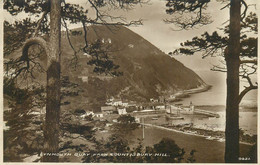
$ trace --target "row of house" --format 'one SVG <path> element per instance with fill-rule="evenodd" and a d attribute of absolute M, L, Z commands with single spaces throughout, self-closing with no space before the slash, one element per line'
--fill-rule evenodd
<path fill-rule="evenodd" d="M 166 109 L 166 106 L 163 104 L 157 103 L 153 103 L 151 104 L 150 102 L 149 104 L 145 104 L 140 106 L 137 106 L 137 110 L 141 111 L 142 110 L 152 109 L 153 110 L 159 110 Z"/>
<path fill-rule="evenodd" d="M 121 99 L 115 99 L 111 98 L 113 99 L 108 99 L 106 103 L 106 106 L 102 106 L 101 108 L 101 112 L 97 112 L 92 114 L 92 116 L 100 118 L 102 118 L 105 116 L 103 115 L 117 114 L 122 115 L 127 114 L 127 108 L 129 113 L 130 112 L 136 110 L 136 107 L 134 103 L 123 102 Z"/>
<path fill-rule="evenodd" d="M 130 112 L 139 113 L 158 113 L 166 110 L 167 113 L 170 113 L 183 112 L 183 107 L 182 109 L 181 105 L 175 104 L 177 105 L 169 105 L 167 106 L 163 105 L 149 106 L 151 107 L 143 106 L 136 106 L 134 111 L 132 111 Z M 106 115 L 115 114 L 124 115 L 128 113 L 129 111 L 127 111 L 127 107 L 119 106 L 113 106 L 110 105 L 106 106 L 102 106 L 101 108 L 101 112 L 92 113 L 94 112 L 92 111 L 86 112 L 85 114 L 80 117 L 83 117 L 91 115 L 94 117 L 103 118 L 105 114 Z M 191 102 L 189 108 L 185 109 L 186 111 L 193 112 L 195 108 L 193 104 Z"/>
<path fill-rule="evenodd" d="M 143 106 L 137 107 L 139 106 L 135 106 L 135 108 L 131 110 L 128 109 L 130 108 L 120 106 L 114 107 L 116 106 L 102 106 L 101 109 L 101 113 L 105 115 L 116 114 L 123 115 L 128 113 L 129 112 L 133 112 L 137 110 L 140 110 L 141 111 L 146 109 L 148 107 Z M 156 105 L 158 106 L 153 106 L 150 108 L 147 109 L 158 110 L 165 110 L 165 105 Z"/>
<path fill-rule="evenodd" d="M 109 106 L 102 106 L 101 108 L 101 112 L 103 112 L 103 114 L 112 114 L 119 113 L 117 114 L 121 115 L 127 114 L 126 108 L 125 107 L 121 107 Z"/>
<path fill-rule="evenodd" d="M 122 99 L 117 99 L 111 98 L 110 99 L 109 98 L 105 104 L 107 105 L 114 106 L 119 106 L 126 107 L 135 106 L 137 105 L 133 102 L 131 101 L 129 102 L 120 100 Z"/>
<path fill-rule="evenodd" d="M 151 105 L 152 104 L 146 105 L 137 105 L 133 102 L 127 102 L 123 101 L 120 99 L 111 98 L 107 100 L 106 105 L 101 107 L 101 112 L 96 113 L 96 117 L 103 117 L 104 115 L 117 114 L 122 115 L 135 111 L 140 111 L 149 109 L 156 110 L 165 110 L 165 105 L 161 104 L 165 102 L 165 97 L 161 96 L 163 97 L 159 97 L 158 101 L 158 104 L 154 102 L 157 102 L 156 100 L 152 100 L 155 104 Z M 161 102 L 159 103 L 159 100 Z"/>

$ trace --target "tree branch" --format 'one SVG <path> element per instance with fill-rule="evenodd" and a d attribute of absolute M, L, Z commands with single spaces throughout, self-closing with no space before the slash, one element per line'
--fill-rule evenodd
<path fill-rule="evenodd" d="M 255 60 L 240 60 L 240 64 L 250 63 L 253 64 L 257 64 L 257 59 L 253 59 Z"/>
<path fill-rule="evenodd" d="M 126 23 L 120 22 L 114 22 L 110 23 L 103 21 L 105 20 L 100 19 L 101 21 L 92 20 L 88 19 L 89 20 L 84 19 L 84 20 L 78 17 L 72 16 L 73 15 L 69 15 L 66 13 L 62 13 L 62 16 L 66 17 L 66 18 L 78 20 L 80 22 L 89 23 L 95 25 L 121 25 L 125 26 L 138 25 L 142 25 L 142 19 L 137 20 L 135 21 L 131 21 L 127 23 L 126 21 Z"/>
<path fill-rule="evenodd" d="M 96 20 L 95 18 L 96 22 L 99 18 L 100 20 L 101 15 L 102 15 L 95 4 L 90 0 L 88 0 L 88 1 L 95 10 L 96 12 Z"/>
<path fill-rule="evenodd" d="M 209 70 L 213 71 L 224 72 L 227 72 L 227 68 L 222 67 L 218 66 L 214 65 L 216 66 L 212 66 L 214 67 Z"/>
<path fill-rule="evenodd" d="M 241 16 L 241 20 L 243 23 L 243 19 L 246 17 L 246 13 L 248 9 L 248 7 L 247 3 L 243 0 L 241 0 L 242 4 L 246 7 L 245 8 Z"/>
<path fill-rule="evenodd" d="M 50 59 L 49 56 L 50 56 L 49 53 L 49 49 L 47 43 L 43 38 L 39 37 L 34 37 L 29 39 L 25 42 L 25 43 L 22 50 L 22 55 L 20 59 L 18 60 L 21 61 L 27 61 L 27 65 L 29 68 L 29 61 L 28 52 L 29 48 L 33 45 L 40 45 L 44 50 L 47 56 L 48 61 Z M 47 69 L 48 67 L 48 62 L 47 64 Z"/>
<path fill-rule="evenodd" d="M 48 13 L 48 11 L 44 11 L 44 12 L 40 19 L 38 20 L 37 25 L 35 29 L 35 31 L 33 35 L 33 37 L 36 37 L 40 28 L 40 25 L 45 17 Z"/>
<path fill-rule="evenodd" d="M 180 27 L 180 28 L 185 29 L 193 28 L 196 25 L 205 25 L 211 23 L 209 16 L 205 13 L 202 13 L 202 9 L 205 9 L 210 1 L 208 0 L 200 1 L 202 0 L 195 0 L 191 1 L 183 0 L 167 0 L 166 7 L 167 7 L 166 12 L 166 13 L 171 15 L 175 13 L 176 13 L 182 16 L 172 19 L 168 20 L 170 19 L 163 20 L 167 23 L 173 23 Z M 196 18 L 192 17 L 192 15 L 189 19 L 185 19 L 183 16 L 187 15 L 187 13 L 195 14 L 196 16 Z"/>
<path fill-rule="evenodd" d="M 230 6 L 230 3 L 228 3 L 228 4 L 221 8 L 220 10 L 222 10 Z"/>
<path fill-rule="evenodd" d="M 83 50 L 86 54 L 88 46 L 87 35 L 87 28 L 84 21 L 82 21 L 82 24 L 84 32 L 84 37 L 85 45 L 83 49 Z"/>
<path fill-rule="evenodd" d="M 239 94 L 239 103 L 240 103 L 242 99 L 245 95 L 245 94 L 254 89 L 257 89 L 258 87 L 256 82 L 256 85 L 254 85 L 250 77 L 250 75 L 253 75 L 257 70 L 257 68 L 253 66 L 249 66 L 245 64 L 241 66 L 241 69 L 242 67 L 244 73 L 241 75 L 240 76 L 244 79 L 246 79 L 249 84 L 249 85 L 247 88 L 245 85 L 245 89 Z M 252 69 L 254 70 L 251 72 L 246 68 L 249 67 Z M 245 65 L 245 68 L 244 66 Z"/>
<path fill-rule="evenodd" d="M 254 86 L 253 84 L 253 86 L 245 87 L 245 88 L 239 95 L 238 103 L 240 103 L 242 99 L 245 95 L 245 94 L 254 89 L 258 89 L 258 86 Z"/>

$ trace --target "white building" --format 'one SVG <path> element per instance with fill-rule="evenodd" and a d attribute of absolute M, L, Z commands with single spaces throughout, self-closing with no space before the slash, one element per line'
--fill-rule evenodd
<path fill-rule="evenodd" d="M 84 118 L 87 116 L 91 116 L 90 115 L 94 116 L 96 115 L 92 112 L 94 111 L 87 111 L 87 112 L 79 117 Z"/>
<path fill-rule="evenodd" d="M 160 110 L 165 109 L 165 105 L 157 105 L 155 108 L 155 109 Z"/>
<path fill-rule="evenodd" d="M 117 119 L 113 119 L 112 121 L 116 123 L 118 122 Z"/>
<path fill-rule="evenodd" d="M 118 108 L 117 111 L 118 109 L 118 114 L 121 115 L 127 114 L 126 109 L 127 108 Z"/>
<path fill-rule="evenodd" d="M 116 112 L 116 107 L 112 106 L 103 106 L 102 105 L 101 110 L 104 114 L 111 114 L 115 112 Z"/>
<path fill-rule="evenodd" d="M 134 48 L 134 45 L 133 44 L 129 44 L 128 47 L 130 48 Z"/>
<path fill-rule="evenodd" d="M 113 125 L 114 124 L 109 123 L 106 123 L 106 127 L 109 127 Z"/>
<path fill-rule="evenodd" d="M 112 103 L 113 106 L 118 106 L 122 105 L 122 100 L 114 100 Z"/>
<path fill-rule="evenodd" d="M 113 105 L 113 103 L 111 102 L 107 102 L 104 104 L 109 105 Z"/>
<path fill-rule="evenodd" d="M 88 111 L 87 110 L 86 115 L 92 115 L 93 116 L 94 115 L 93 111 Z"/>
<path fill-rule="evenodd" d="M 140 118 L 136 117 L 135 116 L 135 121 L 136 123 L 140 123 Z"/>
<path fill-rule="evenodd" d="M 171 99 L 175 99 L 177 97 L 174 95 L 170 95 L 169 99 L 170 98 Z"/>
<path fill-rule="evenodd" d="M 170 109 L 165 110 L 168 112 L 166 113 L 172 113 L 170 114 L 176 113 L 180 113 L 178 112 L 182 109 L 180 107 L 172 105 L 170 105 Z"/>
<path fill-rule="evenodd" d="M 98 112 L 94 114 L 95 117 L 102 118 L 104 117 L 103 113 L 99 112 Z"/>
<path fill-rule="evenodd" d="M 128 107 L 129 103 L 128 105 L 128 102 L 122 102 L 121 106 Z"/>
<path fill-rule="evenodd" d="M 88 58 L 93 57 L 91 55 L 87 53 L 84 53 L 82 54 Z"/>
<path fill-rule="evenodd" d="M 150 102 L 155 102 L 153 103 L 158 102 L 160 101 L 158 99 L 150 98 Z"/>

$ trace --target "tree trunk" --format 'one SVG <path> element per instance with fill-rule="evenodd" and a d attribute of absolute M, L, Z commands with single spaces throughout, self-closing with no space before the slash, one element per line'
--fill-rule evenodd
<path fill-rule="evenodd" d="M 227 87 L 226 110 L 226 129 L 225 134 L 226 138 L 225 153 L 225 163 L 234 163 L 238 162 L 239 152 L 239 95 L 239 65 L 240 43 L 240 18 L 241 20 L 240 11 L 241 6 L 240 4 L 240 0 L 231 0 L 230 15 L 230 26 L 229 24 L 230 32 L 229 41 L 227 55 L 226 53 L 225 58 L 227 65 Z"/>
<path fill-rule="evenodd" d="M 47 69 L 47 91 L 46 114 L 44 134 L 44 149 L 43 162 L 59 162 L 58 152 L 59 154 L 59 129 L 60 107 L 60 90 L 61 86 L 60 81 L 60 45 L 61 31 L 60 27 L 61 23 L 61 0 L 51 0 L 50 25 L 50 34 L 49 49 L 49 53 Z"/>

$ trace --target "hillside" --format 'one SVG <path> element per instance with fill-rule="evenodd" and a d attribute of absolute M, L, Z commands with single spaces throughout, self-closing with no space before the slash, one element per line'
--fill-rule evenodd
<path fill-rule="evenodd" d="M 62 49 L 61 66 L 61 75 L 66 77 L 72 84 L 78 84 L 77 89 L 73 87 L 72 91 L 77 94 L 72 97 L 67 97 L 63 98 L 62 102 L 68 102 L 72 103 L 63 107 L 66 109 L 73 109 L 77 106 L 95 110 L 95 111 L 100 109 L 100 105 L 104 105 L 106 99 L 112 97 L 141 102 L 147 101 L 151 98 L 157 98 L 163 95 L 165 96 L 176 93 L 178 91 L 196 88 L 200 86 L 207 86 L 198 75 L 178 61 L 170 57 L 140 36 L 127 28 L 122 26 L 89 26 L 87 36 L 88 42 L 91 43 L 99 39 L 108 47 L 109 57 L 113 59 L 114 63 L 120 66 L 118 70 L 124 73 L 123 75 L 118 77 L 114 77 L 107 75 L 99 75 L 93 72 L 93 66 L 88 65 L 87 63 L 92 57 L 79 51 L 77 55 L 78 59 L 77 68 L 72 67 L 71 62 L 74 53 L 72 48 L 70 46 L 65 32 L 62 32 L 61 51 Z M 78 50 L 83 47 L 85 43 L 83 34 L 83 29 L 73 29 L 73 31 L 81 32 L 81 34 L 70 36 L 71 42 L 75 49 Z M 43 73 L 34 75 L 39 83 L 44 83 L 46 79 L 46 74 Z M 19 49 L 6 59 L 16 58 L 21 55 L 21 49 Z M 40 56 L 40 60 L 46 62 L 46 58 Z M 64 87 L 63 91 L 69 90 Z"/>
<path fill-rule="evenodd" d="M 123 71 L 123 76 L 114 77 L 103 75 L 98 75 L 92 72 L 92 67 L 86 64 L 91 57 L 84 55 L 82 51 L 78 54 L 79 64 L 75 71 L 69 64 L 69 60 L 73 54 L 73 50 L 70 48 L 69 43 L 65 35 L 62 36 L 62 61 L 63 63 L 62 74 L 68 76 L 75 81 L 78 81 L 78 77 L 83 77 L 85 83 L 83 83 L 87 90 L 88 96 L 92 96 L 91 94 L 97 95 L 98 99 L 103 99 L 106 97 L 120 97 L 124 99 L 144 101 L 150 98 L 175 93 L 176 91 L 194 88 L 205 84 L 202 79 L 191 70 L 186 67 L 181 63 L 165 54 L 149 42 L 137 34 L 125 27 L 121 26 L 92 26 L 88 28 L 88 42 L 93 42 L 97 39 L 99 39 L 109 46 L 110 55 L 114 62 L 120 66 L 119 71 Z M 83 33 L 82 35 L 71 36 L 71 41 L 76 49 L 84 45 Z M 74 29 L 77 31 L 84 33 L 82 29 Z"/>

